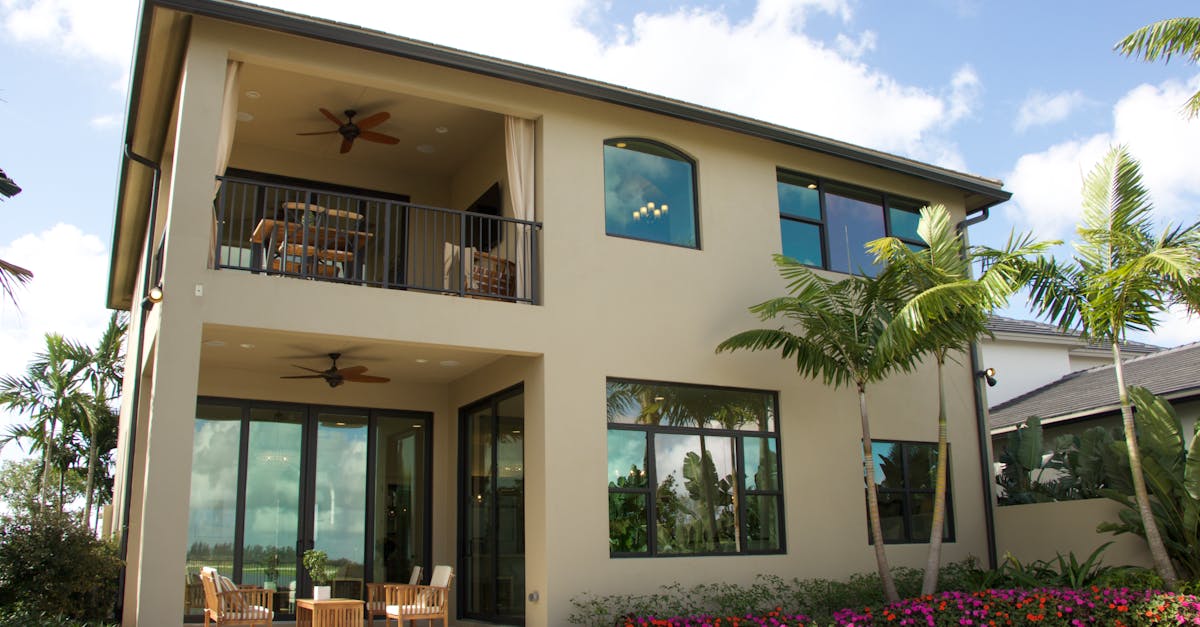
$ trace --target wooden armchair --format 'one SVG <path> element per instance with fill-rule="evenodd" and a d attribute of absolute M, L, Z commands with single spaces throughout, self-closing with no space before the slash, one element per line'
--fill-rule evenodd
<path fill-rule="evenodd" d="M 428 620 L 432 626 L 432 620 L 440 620 L 444 627 L 448 624 L 449 587 L 453 576 L 453 570 L 450 566 L 440 565 L 434 567 L 429 586 L 413 585 L 385 585 L 386 604 L 385 609 L 385 626 L 393 620 L 397 621 L 398 627 L 403 627 L 407 621 Z"/>
<path fill-rule="evenodd" d="M 270 608 L 272 600 L 272 591 L 260 588 L 238 588 L 231 580 L 218 574 L 215 568 L 203 567 L 200 574 L 205 596 L 204 625 L 216 624 L 220 626 L 233 625 L 247 626 L 264 625 L 270 626 L 273 622 L 273 612 Z"/>
<path fill-rule="evenodd" d="M 373 621 L 376 616 L 386 617 L 386 587 L 401 584 L 387 583 L 366 583 L 366 612 L 369 625 L 373 626 Z M 422 566 L 414 565 L 408 585 L 419 585 L 421 577 Z"/>

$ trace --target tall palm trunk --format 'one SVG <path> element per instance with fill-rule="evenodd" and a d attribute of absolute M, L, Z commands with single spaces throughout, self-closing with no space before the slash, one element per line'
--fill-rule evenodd
<path fill-rule="evenodd" d="M 865 386 L 859 382 L 858 387 L 863 448 L 863 467 L 868 503 L 868 514 L 871 537 L 879 575 L 884 589 L 886 602 L 891 603 L 899 601 L 899 596 L 891 574 L 886 554 L 879 511 L 877 490 L 875 488 L 875 466 L 872 441 L 869 425 Z"/>
<path fill-rule="evenodd" d="M 947 481 L 947 447 L 948 433 L 944 377 L 945 351 L 936 351 L 938 391 L 938 444 L 936 477 L 928 556 L 922 587 L 922 595 L 933 594 L 936 590 L 940 566 L 940 555 L 942 544 L 945 515 L 945 508 Z"/>
<path fill-rule="evenodd" d="M 1124 379 L 1123 366 L 1118 342 L 1114 340 L 1112 349 L 1123 427 L 1137 506 L 1144 526 L 1146 540 L 1158 573 L 1169 590 L 1175 590 L 1177 586 L 1177 575 L 1167 552 L 1152 511 L 1144 478 L 1140 453 L 1132 409 Z"/>
<path fill-rule="evenodd" d="M 50 496 L 50 481 L 54 441 L 53 441 L 56 424 L 56 419 L 52 416 L 43 434 L 44 441 L 42 449 L 43 463 L 40 492 L 43 508 L 48 504 Z"/>
<path fill-rule="evenodd" d="M 700 439 L 701 455 L 699 472 L 702 492 L 705 502 L 705 507 L 709 529 L 711 546 L 709 550 L 718 551 L 719 539 L 716 519 L 715 506 L 716 496 L 714 490 L 714 486 L 707 481 L 707 474 L 708 464 L 712 462 L 715 476 L 715 464 L 707 451 L 705 437 L 701 435 Z"/>
<path fill-rule="evenodd" d="M 92 516 L 93 498 L 95 478 L 95 470 L 98 463 L 98 446 L 94 439 L 89 445 L 89 453 L 85 491 L 86 495 L 86 503 L 82 513 L 82 522 L 90 531 L 92 528 Z"/>

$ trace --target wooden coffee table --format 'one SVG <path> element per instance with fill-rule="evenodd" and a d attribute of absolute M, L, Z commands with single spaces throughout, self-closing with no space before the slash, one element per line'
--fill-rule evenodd
<path fill-rule="evenodd" d="M 356 599 L 333 598 L 325 600 L 301 599 L 296 599 L 296 627 L 362 627 L 364 616 L 364 601 Z"/>

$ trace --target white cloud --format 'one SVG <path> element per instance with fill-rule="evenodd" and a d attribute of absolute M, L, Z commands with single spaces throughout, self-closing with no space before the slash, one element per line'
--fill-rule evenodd
<path fill-rule="evenodd" d="M 1155 203 L 1157 216 L 1164 221 L 1191 221 L 1195 216 L 1195 208 L 1200 201 L 1200 160 L 1195 159 L 1195 148 L 1200 145 L 1200 122 L 1185 119 L 1180 113 L 1180 104 L 1200 87 L 1200 74 L 1185 82 L 1172 80 L 1156 85 L 1142 85 L 1126 93 L 1113 107 L 1113 128 L 1109 131 L 1055 145 L 1043 151 L 1020 156 L 1006 180 L 1015 197 L 1004 208 L 1005 215 L 1020 229 L 1031 228 L 1041 237 L 1069 239 L 1080 214 L 1082 180 L 1111 145 L 1125 144 L 1141 163 L 1144 181 Z"/>
<path fill-rule="evenodd" d="M 117 127 L 121 124 L 121 120 L 120 116 L 113 114 L 102 115 L 94 116 L 89 123 L 94 129 L 103 130 Z"/>
<path fill-rule="evenodd" d="M 17 290 L 19 309 L 6 300 L 0 305 L 0 346 L 6 347 L 0 353 L 0 375 L 20 374 L 33 355 L 45 347 L 44 334 L 56 331 L 70 339 L 91 343 L 98 339 L 106 326 L 110 313 L 104 308 L 109 254 L 98 236 L 86 234 L 73 225 L 61 223 L 41 233 L 24 235 L 0 248 L 0 258 L 28 269 L 34 273 L 34 280 Z M 0 426 L 25 419 L 0 411 Z M 4 447 L 3 458 L 12 459 L 20 453 L 15 447 Z"/>
<path fill-rule="evenodd" d="M 588 27 L 601 24 L 611 7 L 601 0 L 519 0 L 504 3 L 457 0 L 428 3 L 381 3 L 368 0 L 265 0 L 287 11 L 310 14 L 636 88 L 963 170 L 963 157 L 947 133 L 951 126 L 972 113 L 980 82 L 970 67 L 959 70 L 942 86 L 906 85 L 861 60 L 863 55 L 881 46 L 909 45 L 902 41 L 881 41 L 873 31 L 847 31 L 829 45 L 804 33 L 808 15 L 826 13 L 850 25 L 853 17 L 850 0 L 758 0 L 750 18 L 734 23 L 721 9 L 687 8 L 637 15 L 630 24 L 618 24 L 615 37 L 604 38 Z M 135 0 L 0 0 L 0 24 L 16 40 L 54 47 L 64 53 L 92 57 L 124 69 L 130 60 L 136 8 Z"/>
<path fill-rule="evenodd" d="M 1129 339 L 1145 342 L 1166 347 L 1172 347 L 1194 342 L 1200 341 L 1200 316 L 1189 316 L 1184 307 L 1173 307 L 1157 317 L 1157 325 L 1153 334 L 1143 333 L 1131 333 Z"/>
<path fill-rule="evenodd" d="M 130 63 L 138 2 L 129 0 L 0 0 L 0 23 L 7 34 L 17 41 L 49 46 L 63 53 L 82 58 L 94 58 L 102 62 L 114 65 L 123 71 Z"/>
<path fill-rule="evenodd" d="M 1022 132 L 1031 127 L 1052 124 L 1064 120 L 1087 101 L 1080 91 L 1071 91 L 1052 94 L 1040 92 L 1032 92 L 1021 105 L 1014 126 L 1018 132 Z"/>

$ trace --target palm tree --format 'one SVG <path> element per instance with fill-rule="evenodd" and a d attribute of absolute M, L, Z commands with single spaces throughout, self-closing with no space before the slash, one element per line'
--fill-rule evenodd
<path fill-rule="evenodd" d="M 102 449 L 117 428 L 118 416 L 110 404 L 119 398 L 123 365 L 122 342 L 126 329 L 126 322 L 121 314 L 114 312 L 96 348 L 76 343 L 69 343 L 70 357 L 75 362 L 84 364 L 83 378 L 89 383 L 91 390 L 86 399 L 77 429 L 87 446 L 87 476 L 85 488 L 86 502 L 81 518 L 84 523 L 90 525 L 97 470 Z"/>
<path fill-rule="evenodd" d="M 1047 316 L 1065 330 L 1077 327 L 1085 338 L 1110 344 L 1135 497 L 1156 569 L 1168 587 L 1175 588 L 1177 577 L 1154 519 L 1146 487 L 1131 406 L 1125 383 L 1120 347 L 1129 330 L 1152 331 L 1157 324 L 1156 315 L 1172 305 L 1184 305 L 1191 313 L 1200 310 L 1200 221 L 1187 227 L 1168 227 L 1155 236 L 1152 215 L 1153 207 L 1141 180 L 1140 166 L 1124 147 L 1113 147 L 1083 181 L 1083 219 L 1077 230 L 1080 239 L 1070 264 L 1045 257 L 1030 265 L 1032 298 L 1039 315 Z"/>
<path fill-rule="evenodd" d="M 945 364 L 953 355 L 969 349 L 971 343 L 981 335 L 989 333 L 986 326 L 989 313 L 1006 302 L 1008 297 L 1022 286 L 1021 259 L 1043 251 L 1053 242 L 1034 243 L 1030 236 L 1011 237 L 1003 250 L 967 247 L 964 235 L 956 229 L 946 208 L 937 205 L 921 209 L 918 234 L 928 247 L 918 250 L 893 236 L 868 242 L 867 248 L 876 255 L 876 263 L 886 263 L 888 270 L 897 274 L 905 303 L 897 314 L 896 324 L 889 325 L 880 341 L 886 350 L 897 350 L 891 346 L 909 347 L 932 356 L 936 364 L 938 392 L 938 418 L 937 468 L 928 557 L 921 594 L 932 594 L 936 589 L 945 516 L 948 432 L 944 375 Z M 978 261 L 986 268 L 978 279 L 972 277 L 972 267 Z"/>
<path fill-rule="evenodd" d="M 41 493 L 44 505 L 48 499 L 52 463 L 61 462 L 62 435 L 59 428 L 61 424 L 83 414 L 87 403 L 87 395 L 80 390 L 85 364 L 72 360 L 68 342 L 59 334 L 46 334 L 46 349 L 36 355 L 23 376 L 7 376 L 0 378 L 0 406 L 32 416 L 33 422 L 21 429 L 13 431 L 8 435 L 31 440 L 33 450 L 41 449 L 42 459 Z M 16 438 L 7 436 L 0 440 L 0 447 Z"/>
<path fill-rule="evenodd" d="M 16 286 L 27 283 L 33 276 L 31 271 L 6 261 L 0 259 L 0 289 L 15 305 L 16 301 L 14 290 Z M 14 196 L 22 190 L 16 184 L 0 169 L 0 200 Z"/>
<path fill-rule="evenodd" d="M 867 386 L 883 379 L 896 370 L 911 370 L 916 361 L 916 351 L 889 353 L 881 349 L 880 340 L 900 303 L 895 296 L 895 274 L 886 270 L 875 278 L 855 276 L 836 282 L 822 277 L 793 259 L 774 255 L 780 273 L 788 282 L 788 296 L 771 299 L 749 308 L 764 321 L 782 317 L 794 327 L 795 331 L 784 328 L 750 330 L 735 335 L 718 344 L 717 353 L 738 350 L 779 350 L 783 359 L 795 359 L 796 369 L 802 376 L 821 379 L 835 388 L 853 384 L 858 394 L 862 435 L 863 472 L 866 488 L 871 541 L 886 600 L 895 603 L 899 598 L 887 561 L 875 483 L 876 470 L 867 409 Z"/>
<path fill-rule="evenodd" d="M 1168 62 L 1173 55 L 1183 55 L 1192 63 L 1200 62 L 1200 17 L 1182 17 L 1160 21 L 1138 29 L 1113 46 L 1120 54 L 1137 58 L 1151 63 L 1161 58 Z M 1184 106 L 1184 111 L 1190 119 L 1200 114 L 1200 91 L 1196 91 Z"/>

